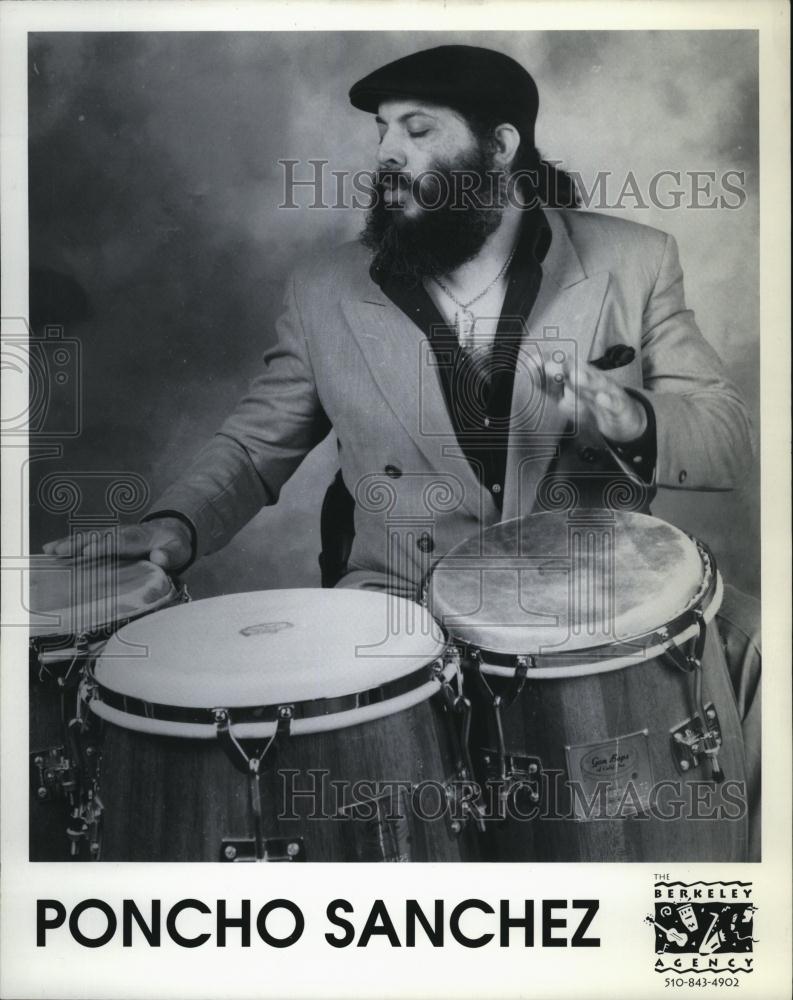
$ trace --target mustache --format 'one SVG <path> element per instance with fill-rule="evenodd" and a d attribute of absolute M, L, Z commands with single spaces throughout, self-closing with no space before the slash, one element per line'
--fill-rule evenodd
<path fill-rule="evenodd" d="M 455 209 L 465 209 L 473 206 L 480 209 L 496 209 L 503 208 L 502 172 L 483 165 L 460 164 L 451 167 L 436 165 L 416 174 L 404 169 L 380 169 L 373 172 L 373 193 L 375 201 L 382 201 L 384 195 L 409 194 L 420 207 L 432 210 L 448 207 Z"/>
<path fill-rule="evenodd" d="M 391 188 L 399 186 L 405 186 L 413 182 L 412 172 L 393 169 L 388 170 L 376 170 L 374 173 L 374 180 L 377 185 Z"/>
<path fill-rule="evenodd" d="M 392 194 L 397 192 L 412 195 L 414 199 L 420 199 L 421 193 L 422 175 L 413 176 L 412 172 L 395 169 L 389 170 L 377 170 L 374 174 L 374 190 L 381 195 L 387 193 Z"/>

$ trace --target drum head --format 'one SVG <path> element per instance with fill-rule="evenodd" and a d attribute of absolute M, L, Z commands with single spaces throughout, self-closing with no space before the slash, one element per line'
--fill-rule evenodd
<path fill-rule="evenodd" d="M 662 627 L 687 609 L 702 588 L 705 567 L 697 545 L 679 529 L 648 515 L 621 512 L 583 511 L 543 513 L 499 523 L 454 548 L 438 564 L 430 577 L 427 594 L 428 608 L 453 637 L 494 653 L 529 654 L 568 652 L 618 643 Z"/>
<path fill-rule="evenodd" d="M 31 560 L 29 592 L 30 634 L 32 638 L 63 637 L 97 633 L 116 623 L 147 613 L 173 597 L 173 587 L 169 578 L 161 568 L 147 561 L 122 562 L 115 566 L 98 561 L 64 559 L 52 557 L 38 557 Z"/>
<path fill-rule="evenodd" d="M 170 608 L 124 626 L 109 641 L 96 665 L 95 677 L 100 686 L 121 695 L 161 705 L 190 708 L 267 706 L 348 695 L 368 690 L 410 674 L 435 660 L 444 650 L 444 635 L 425 609 L 413 602 L 375 592 L 317 589 L 294 589 L 245 593 L 216 597 Z"/>

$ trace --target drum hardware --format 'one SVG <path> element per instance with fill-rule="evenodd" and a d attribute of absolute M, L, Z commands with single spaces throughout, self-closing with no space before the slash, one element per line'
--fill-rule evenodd
<path fill-rule="evenodd" d="M 698 757 L 702 756 L 710 760 L 712 780 L 718 784 L 723 782 L 725 777 L 719 761 L 719 756 L 722 740 L 714 707 L 710 716 L 703 705 L 703 671 L 702 658 L 705 648 L 707 623 L 702 608 L 695 608 L 693 614 L 698 630 L 691 642 L 688 651 L 684 651 L 674 643 L 669 646 L 667 652 L 668 659 L 677 667 L 691 676 L 693 680 L 693 717 L 690 721 L 696 728 L 690 732 L 697 748 L 693 754 L 680 756 L 680 749 L 686 745 L 687 737 L 680 732 L 681 740 L 674 732 L 672 739 L 673 753 L 680 769 L 684 771 L 699 765 Z"/>
<path fill-rule="evenodd" d="M 38 678 L 41 682 L 47 677 L 52 678 L 61 687 L 65 687 L 76 664 L 83 661 L 89 653 L 89 645 L 86 637 L 82 635 L 73 646 L 66 648 L 43 649 L 39 647 L 35 640 L 31 640 L 31 649 L 38 665 Z M 49 667 L 53 665 L 62 664 L 68 657 L 72 657 L 64 673 L 54 673 Z"/>
<path fill-rule="evenodd" d="M 537 667 L 534 655 L 518 655 L 514 657 L 515 669 L 509 681 L 506 693 L 502 695 L 495 692 L 487 680 L 482 670 L 483 659 L 480 649 L 472 648 L 467 651 L 467 659 L 473 666 L 478 686 L 488 702 L 492 713 L 497 745 L 495 749 L 481 751 L 489 774 L 498 783 L 498 798 L 500 807 L 504 805 L 512 790 L 515 780 L 539 776 L 539 761 L 506 751 L 502 714 L 514 704 L 522 692 L 529 670 Z M 539 797 L 539 793 L 530 793 L 535 802 Z M 525 760 L 525 765 L 518 763 Z"/>
<path fill-rule="evenodd" d="M 263 856 L 259 857 L 259 845 L 255 839 L 222 839 L 219 861 L 224 862 L 303 862 L 307 860 L 304 842 L 302 837 L 291 838 L 273 837 L 264 839 L 263 844 Z"/>
<path fill-rule="evenodd" d="M 75 716 L 66 723 L 66 733 L 77 779 L 70 820 L 65 833 L 70 841 L 70 854 L 76 858 L 81 852 L 83 843 L 87 844 L 89 857 L 98 861 L 101 849 L 101 829 L 103 808 L 99 795 L 99 771 L 101 757 L 98 744 L 98 726 L 94 716 L 85 711 L 97 688 L 88 662 L 83 668 L 80 689 Z"/>
<path fill-rule="evenodd" d="M 43 804 L 57 798 L 66 798 L 70 805 L 74 805 L 74 796 L 78 789 L 79 764 L 73 753 L 69 754 L 64 741 L 30 751 L 31 776 L 35 798 Z M 65 697 L 76 664 L 85 660 L 89 650 L 87 636 L 79 636 L 74 644 L 67 649 L 61 648 L 43 649 L 37 640 L 32 639 L 29 644 L 31 655 L 38 666 L 37 680 L 41 683 L 53 681 L 59 691 L 61 724 L 62 731 L 66 725 Z M 65 670 L 57 672 L 51 668 L 63 664 L 65 654 L 71 658 Z"/>
<path fill-rule="evenodd" d="M 686 772 L 701 765 L 700 757 L 706 756 L 705 741 L 710 741 L 708 745 L 722 746 L 721 728 L 716 710 L 712 702 L 705 705 L 705 727 L 700 716 L 696 716 L 687 720 L 671 731 L 671 743 L 672 753 L 680 772 Z"/>
<path fill-rule="evenodd" d="M 66 731 L 72 756 L 79 776 L 95 783 L 98 779 L 100 754 L 99 754 L 97 725 L 93 716 L 84 711 L 90 701 L 96 684 L 81 686 L 81 696 L 78 700 L 76 714 L 66 725 Z"/>
<path fill-rule="evenodd" d="M 479 832 L 485 832 L 484 807 L 481 788 L 473 778 L 469 778 L 461 771 L 444 784 L 449 810 L 450 821 L 449 828 L 452 835 L 456 837 L 460 835 L 468 822 L 472 822 Z"/>
<path fill-rule="evenodd" d="M 410 799 L 418 786 L 412 783 L 408 785 L 400 784 L 375 796 L 360 799 L 339 808 L 337 818 L 351 822 L 355 859 L 361 861 L 398 863 L 409 860 L 411 837 L 411 825 L 409 819 Z"/>
<path fill-rule="evenodd" d="M 507 803 L 511 800 L 513 804 L 511 812 L 524 813 L 524 808 L 518 805 L 518 797 L 524 795 L 529 796 L 529 813 L 540 801 L 543 776 L 541 759 L 524 753 L 508 752 L 502 757 L 494 748 L 481 748 L 480 753 L 481 767 L 488 796 L 488 819 L 502 821 L 508 817 Z"/>
<path fill-rule="evenodd" d="M 73 857 L 77 857 L 81 852 L 81 848 L 84 841 L 88 846 L 88 853 L 93 860 L 99 860 L 101 848 L 101 828 L 103 809 L 101 802 L 96 793 L 96 788 L 93 784 L 79 804 L 72 812 L 70 823 L 65 832 L 70 841 L 70 852 Z"/>
<path fill-rule="evenodd" d="M 58 745 L 31 752 L 31 775 L 36 798 L 41 802 L 48 801 L 57 796 L 70 797 L 78 787 L 73 763 L 65 754 L 65 746 Z"/>
<path fill-rule="evenodd" d="M 277 724 L 274 732 L 258 755 L 249 755 L 232 732 L 229 709 L 217 708 L 212 710 L 218 740 L 231 763 L 248 778 L 249 815 L 253 826 L 253 839 L 237 842 L 224 839 L 221 848 L 222 853 L 227 850 L 236 852 L 225 859 L 234 861 L 241 860 L 263 861 L 274 860 L 292 860 L 292 858 L 272 858 L 268 856 L 268 840 L 263 837 L 263 820 L 261 806 L 260 772 L 262 763 L 271 750 L 273 756 L 277 753 L 278 743 L 289 736 L 295 705 L 280 705 L 277 709 Z M 238 856 L 242 850 L 244 857 Z"/>
<path fill-rule="evenodd" d="M 440 683 L 440 694 L 447 712 L 460 718 L 460 731 L 454 735 L 460 752 L 455 775 L 444 784 L 451 815 L 450 830 L 455 836 L 459 835 L 468 821 L 472 821 L 481 833 L 485 830 L 481 792 L 476 786 L 472 761 L 470 755 L 470 737 L 472 708 L 470 700 L 464 695 L 460 650 L 451 645 L 432 666 L 433 677 Z M 445 676 L 450 665 L 454 667 L 454 684 Z M 473 801 L 465 792 L 465 787 L 469 789 L 475 788 L 477 793 Z"/>
<path fill-rule="evenodd" d="M 231 728 L 231 719 L 229 710 L 225 708 L 216 708 L 211 710 L 218 740 L 232 764 L 242 773 L 258 775 L 262 763 L 269 751 L 277 752 L 277 741 L 281 740 L 289 735 L 294 714 L 294 705 L 279 705 L 277 709 L 277 723 L 275 731 L 258 756 L 250 756 L 237 739 Z"/>
<path fill-rule="evenodd" d="M 520 792 L 526 793 L 533 805 L 540 801 L 540 791 L 543 773 L 540 757 L 514 752 L 505 753 L 503 759 L 495 748 L 482 748 L 481 758 L 488 786 L 498 788 L 498 804 L 502 807 L 511 794 L 516 795 Z M 503 808 L 497 815 L 502 817 Z"/>

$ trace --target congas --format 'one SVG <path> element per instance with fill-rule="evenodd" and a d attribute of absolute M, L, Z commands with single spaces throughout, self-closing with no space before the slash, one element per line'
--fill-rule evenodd
<path fill-rule="evenodd" d="M 432 571 L 425 592 L 427 607 L 461 649 L 466 688 L 475 709 L 470 748 L 487 818 L 486 858 L 509 861 L 737 861 L 745 859 L 747 844 L 745 768 L 740 722 L 714 621 L 723 586 L 709 550 L 672 526 L 648 515 L 598 510 L 543 513 L 500 523 L 454 548 Z"/>
<path fill-rule="evenodd" d="M 97 655 L 112 632 L 126 622 L 179 600 L 180 592 L 161 568 L 144 560 L 119 564 L 45 557 L 31 559 L 29 574 L 29 742 L 31 787 L 29 817 L 29 848 L 31 860 L 64 860 L 86 854 L 91 857 L 91 844 L 97 844 L 99 808 L 91 790 L 97 761 L 96 744 L 78 710 L 78 683 L 84 664 Z"/>
<path fill-rule="evenodd" d="M 111 638 L 83 684 L 82 699 L 104 725 L 100 793 L 104 808 L 102 860 L 130 861 L 452 861 L 471 856 L 474 846 L 471 783 L 462 748 L 467 718 L 457 655 L 447 650 L 442 631 L 419 604 L 379 593 L 345 590 L 292 589 L 228 595 L 173 608 L 125 626 Z M 147 647 L 146 657 L 132 659 L 124 652 L 130 645 Z"/>

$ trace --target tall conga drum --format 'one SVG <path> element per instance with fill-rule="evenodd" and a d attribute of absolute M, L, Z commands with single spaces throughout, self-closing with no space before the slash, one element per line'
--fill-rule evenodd
<path fill-rule="evenodd" d="M 486 857 L 506 861 L 741 861 L 747 854 L 746 776 L 740 722 L 714 619 L 723 589 L 713 556 L 705 546 L 673 526 L 647 515 L 603 509 L 543 513 L 499 523 L 456 547 L 436 565 L 426 585 L 426 605 L 459 648 L 474 715 L 470 748 L 487 815 Z"/>
<path fill-rule="evenodd" d="M 84 666 L 100 652 L 110 635 L 125 623 L 183 599 L 184 594 L 160 567 L 146 561 L 114 563 L 40 556 L 31 559 L 29 571 L 29 745 L 30 767 L 29 852 L 32 861 L 51 861 L 94 857 L 98 844 L 99 805 L 93 798 L 93 784 L 98 762 L 96 741 L 79 713 L 78 685 Z"/>
<path fill-rule="evenodd" d="M 100 794 L 104 809 L 101 860 L 138 861 L 455 861 L 474 856 L 476 850 L 470 777 L 463 748 L 467 717 L 458 657 L 426 610 L 416 603 L 378 593 L 347 590 L 294 589 L 227 595 L 168 609 L 122 628 L 111 638 L 81 687 L 85 708 L 104 723 Z M 146 646 L 145 658 L 130 658 L 128 647 Z"/>

